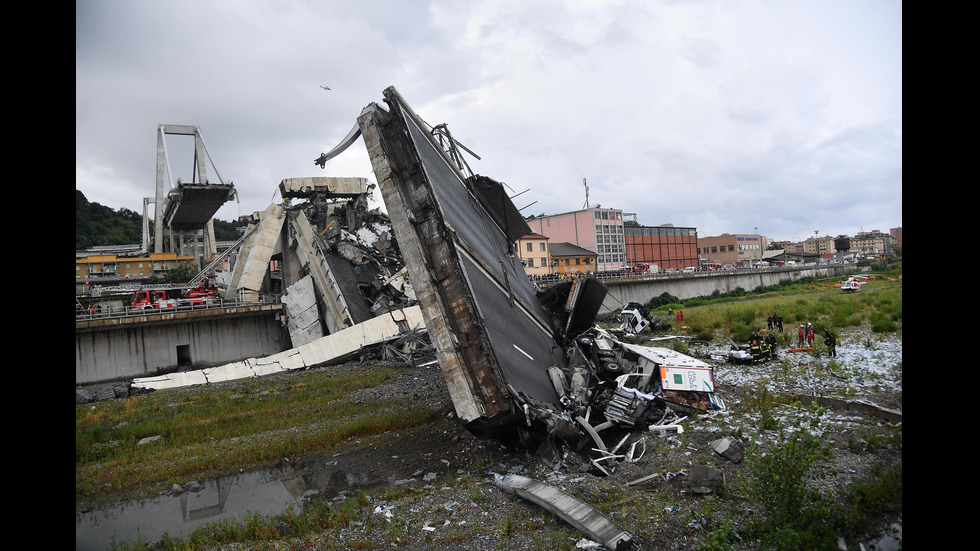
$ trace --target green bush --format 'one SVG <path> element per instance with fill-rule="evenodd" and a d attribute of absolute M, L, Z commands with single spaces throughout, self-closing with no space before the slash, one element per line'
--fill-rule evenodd
<path fill-rule="evenodd" d="M 872 312 L 870 319 L 872 331 L 876 333 L 889 333 L 897 331 L 897 324 L 886 314 L 880 311 Z"/>
<path fill-rule="evenodd" d="M 789 549 L 832 549 L 836 538 L 834 528 L 830 521 L 838 517 L 831 496 L 824 496 L 807 486 L 813 465 L 825 451 L 821 439 L 810 434 L 806 427 L 819 421 L 814 419 L 807 421 L 800 419 L 792 430 L 782 432 L 778 441 L 764 454 L 749 452 L 749 478 L 746 484 L 752 500 L 760 506 L 764 513 L 764 519 L 757 521 L 751 528 L 752 534 L 764 544 L 764 548 Z"/>
<path fill-rule="evenodd" d="M 657 309 L 659 307 L 674 304 L 681 306 L 680 299 L 668 293 L 664 292 L 660 296 L 651 298 L 645 305 L 645 307 L 651 310 Z"/>
<path fill-rule="evenodd" d="M 734 341 L 738 343 L 747 342 L 752 333 L 756 330 L 740 321 L 736 321 L 731 325 L 730 332 Z"/>

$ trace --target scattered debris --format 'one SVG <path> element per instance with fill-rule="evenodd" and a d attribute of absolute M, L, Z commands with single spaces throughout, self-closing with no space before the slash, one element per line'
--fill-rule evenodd
<path fill-rule="evenodd" d="M 633 537 L 594 508 L 553 486 L 519 475 L 497 475 L 494 480 L 497 486 L 532 502 L 552 512 L 584 534 L 591 540 L 598 542 L 612 551 L 625 551 L 631 549 L 633 544 Z"/>
<path fill-rule="evenodd" d="M 711 493 L 717 490 L 726 488 L 726 479 L 723 471 L 715 467 L 704 465 L 692 465 L 688 478 L 688 483 L 689 487 L 694 493 L 701 494 L 706 494 Z"/>
<path fill-rule="evenodd" d="M 737 464 L 744 459 L 744 447 L 740 441 L 732 437 L 725 437 L 709 442 L 709 447 L 715 452 L 727 460 Z"/>
<path fill-rule="evenodd" d="M 636 302 L 630 302 L 622 308 L 620 316 L 621 323 L 619 330 L 628 335 L 632 335 L 641 333 L 651 325 L 650 321 L 646 318 L 649 316 L 649 310 Z"/>

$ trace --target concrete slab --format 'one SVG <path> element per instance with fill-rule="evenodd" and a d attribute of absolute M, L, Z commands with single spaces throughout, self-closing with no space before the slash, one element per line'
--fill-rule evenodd
<path fill-rule="evenodd" d="M 282 298 L 282 302 L 288 315 L 287 320 L 287 329 L 294 347 L 300 346 L 313 341 L 323 336 L 323 332 L 320 320 L 315 293 L 313 278 L 307 275 L 288 287 Z"/>
<path fill-rule="evenodd" d="M 307 198 L 317 194 L 324 194 L 330 197 L 344 198 L 349 197 L 355 197 L 369 192 L 372 185 L 366 178 L 358 177 L 302 177 L 300 178 L 288 178 L 282 180 L 279 187 L 281 196 L 285 198 Z"/>
<path fill-rule="evenodd" d="M 201 370 L 206 378 L 208 383 L 217 383 L 246 378 L 255 377 L 252 367 L 243 362 L 237 362 L 239 363 L 229 364 L 212 368 Z"/>
<path fill-rule="evenodd" d="M 274 204 L 269 206 L 263 215 L 259 223 L 260 227 L 247 241 L 243 246 L 227 291 L 228 296 L 240 298 L 247 300 L 257 300 L 259 291 L 266 273 L 268 264 L 277 247 L 285 216 L 284 210 L 281 206 Z"/>
<path fill-rule="evenodd" d="M 399 325 L 399 320 L 409 328 L 424 327 L 421 310 L 417 305 L 400 311 L 391 312 L 342 330 L 297 348 L 306 367 L 344 362 L 359 351 L 361 346 L 379 342 L 400 334 L 404 331 Z"/>
<path fill-rule="evenodd" d="M 207 384 L 207 379 L 203 371 L 190 371 L 151 377 L 134 379 L 132 385 L 135 387 L 150 390 L 160 390 L 190 386 Z"/>
<path fill-rule="evenodd" d="M 282 368 L 282 366 L 277 362 L 264 364 L 253 366 L 252 370 L 255 376 L 260 377 L 268 375 L 278 374 L 288 370 Z"/>

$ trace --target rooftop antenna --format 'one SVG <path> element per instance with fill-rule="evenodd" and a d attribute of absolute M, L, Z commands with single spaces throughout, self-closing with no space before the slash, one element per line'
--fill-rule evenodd
<path fill-rule="evenodd" d="M 589 203 L 589 189 L 587 183 L 586 178 L 583 178 L 583 184 L 585 188 L 585 200 L 584 209 L 588 209 L 590 208 Z"/>

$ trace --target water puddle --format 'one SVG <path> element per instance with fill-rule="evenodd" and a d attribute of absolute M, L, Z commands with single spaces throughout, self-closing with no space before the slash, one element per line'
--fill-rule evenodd
<path fill-rule="evenodd" d="M 395 481 L 381 479 L 376 473 L 349 473 L 329 468 L 313 475 L 293 476 L 281 470 L 244 473 L 202 482 L 200 489 L 179 494 L 118 503 L 106 508 L 76 514 L 76 551 L 104 551 L 121 542 L 135 542 L 139 538 L 148 543 L 159 540 L 165 533 L 176 538 L 186 538 L 199 526 L 227 520 L 244 520 L 248 513 L 270 516 L 282 513 L 290 506 L 297 512 L 301 510 L 306 499 L 319 495 L 333 497 L 345 490 L 387 486 Z"/>
<path fill-rule="evenodd" d="M 883 534 L 879 536 L 876 540 L 868 543 L 862 548 L 868 551 L 901 551 L 902 547 L 902 523 L 900 521 L 889 526 Z"/>

